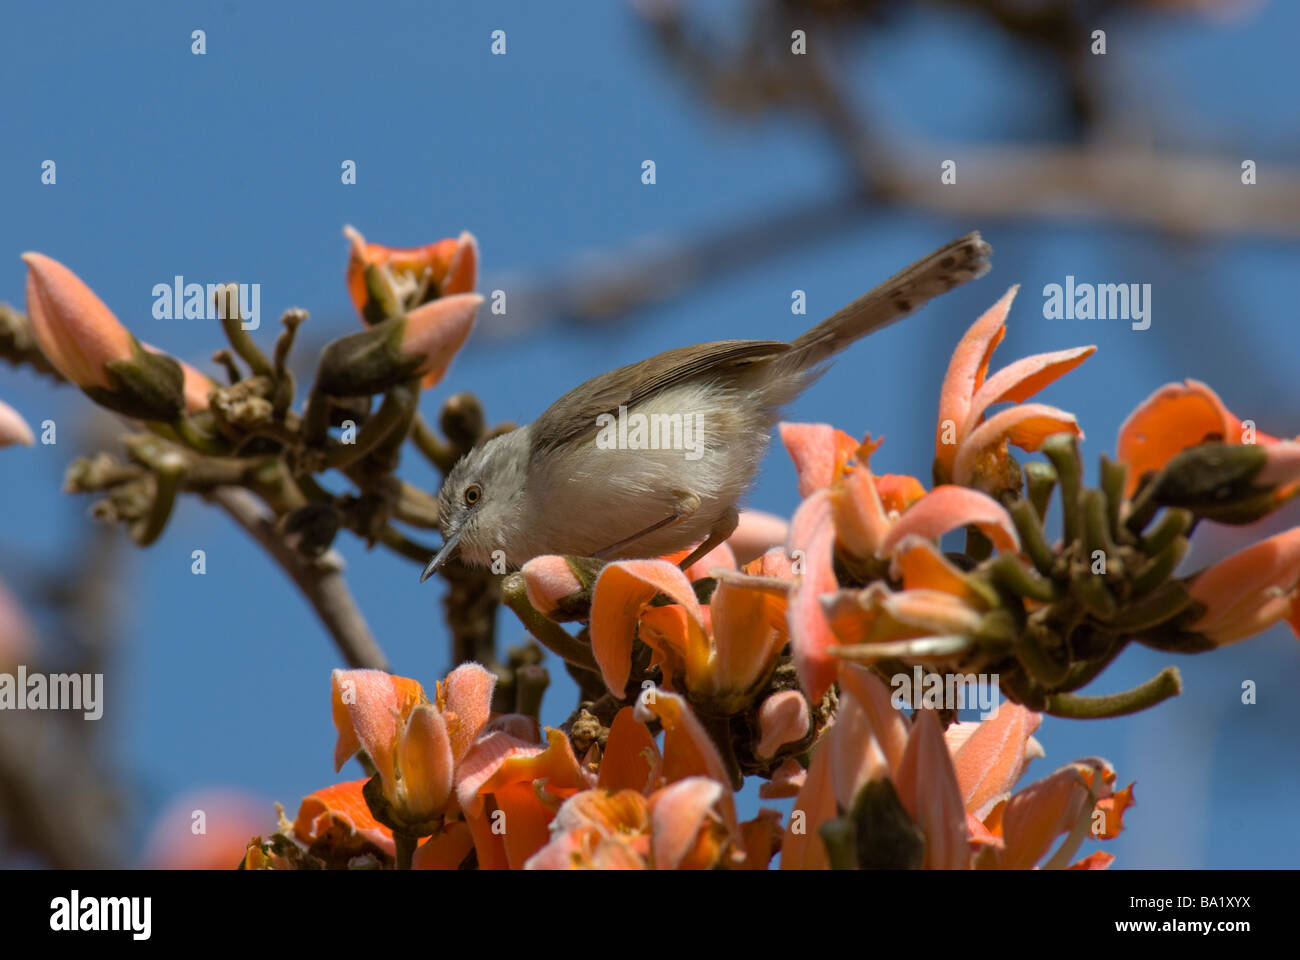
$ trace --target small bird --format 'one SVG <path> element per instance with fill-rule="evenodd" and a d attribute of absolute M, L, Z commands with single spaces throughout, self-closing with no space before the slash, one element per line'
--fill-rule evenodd
<path fill-rule="evenodd" d="M 593 378 L 563 395 L 532 423 L 478 444 L 453 466 L 438 495 L 443 545 L 422 572 L 422 583 L 455 554 L 468 567 L 488 567 L 501 558 L 511 570 L 544 553 L 612 559 L 661 556 L 699 544 L 680 564 L 684 569 L 729 537 L 738 523 L 737 504 L 750 487 L 780 411 L 825 371 L 828 360 L 853 342 L 916 311 L 929 300 L 987 272 L 992 250 L 974 231 L 928 254 L 791 342 L 750 340 L 720 341 L 673 349 Z"/>

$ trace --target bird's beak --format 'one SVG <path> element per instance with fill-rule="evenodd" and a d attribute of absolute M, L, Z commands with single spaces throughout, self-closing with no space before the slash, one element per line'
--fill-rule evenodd
<path fill-rule="evenodd" d="M 462 533 L 463 528 L 445 540 L 442 546 L 426 566 L 420 578 L 420 583 L 424 582 L 449 560 L 455 549 Z"/>

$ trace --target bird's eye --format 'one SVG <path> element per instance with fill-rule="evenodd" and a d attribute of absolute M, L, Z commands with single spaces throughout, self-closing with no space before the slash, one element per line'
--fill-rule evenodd
<path fill-rule="evenodd" d="M 482 488 L 477 484 L 472 484 L 464 490 L 464 501 L 467 505 L 472 506 L 480 500 L 482 495 Z"/>

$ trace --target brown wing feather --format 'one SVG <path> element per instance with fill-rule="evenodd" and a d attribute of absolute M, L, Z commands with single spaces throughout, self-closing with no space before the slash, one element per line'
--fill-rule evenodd
<path fill-rule="evenodd" d="M 707 343 L 673 349 L 643 361 L 625 366 L 595 377 L 570 391 L 553 403 L 531 426 L 533 437 L 532 454 L 551 449 L 595 429 L 597 416 L 607 413 L 616 416 L 619 406 L 632 407 L 663 389 L 707 375 L 716 378 L 739 372 L 759 361 L 781 354 L 791 349 L 790 344 L 780 341 L 732 340 Z"/>

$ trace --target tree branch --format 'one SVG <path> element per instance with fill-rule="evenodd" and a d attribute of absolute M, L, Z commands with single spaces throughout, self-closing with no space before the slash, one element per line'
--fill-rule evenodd
<path fill-rule="evenodd" d="M 221 487 L 202 494 L 206 499 L 217 504 L 262 545 L 302 591 L 330 633 L 348 665 L 354 668 L 388 669 L 386 658 L 374 638 L 351 594 L 342 573 L 343 560 L 333 549 L 314 561 L 298 555 L 277 531 L 270 514 L 250 492 L 235 487 Z"/>

